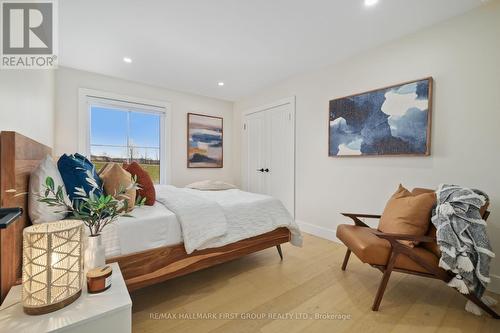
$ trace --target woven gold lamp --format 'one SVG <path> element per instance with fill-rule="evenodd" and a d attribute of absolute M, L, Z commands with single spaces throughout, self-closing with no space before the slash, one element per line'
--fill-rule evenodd
<path fill-rule="evenodd" d="M 40 224 L 28 227 L 23 230 L 23 241 L 22 302 L 25 313 L 33 315 L 48 313 L 62 308 L 76 300 L 81 295 L 82 283 L 82 249 L 84 229 L 82 221 L 74 220 L 63 220 L 56 222 Z"/>

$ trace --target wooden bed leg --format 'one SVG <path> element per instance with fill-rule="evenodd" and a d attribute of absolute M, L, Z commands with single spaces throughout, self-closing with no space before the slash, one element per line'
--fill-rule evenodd
<path fill-rule="evenodd" d="M 283 256 L 281 246 L 280 244 L 276 246 L 278 252 L 281 259 L 282 260 L 283 260 Z"/>
<path fill-rule="evenodd" d="M 396 257 L 397 257 L 397 253 L 393 250 L 392 250 L 390 258 L 386 267 L 384 271 L 384 275 L 383 276 L 377 292 L 372 308 L 373 311 L 378 311 L 379 307 L 385 291 L 389 279 L 392 272 Z"/>
<path fill-rule="evenodd" d="M 341 269 L 343 270 L 341 271 L 345 271 L 350 257 L 351 251 L 350 249 L 347 249 L 344 259 Z"/>

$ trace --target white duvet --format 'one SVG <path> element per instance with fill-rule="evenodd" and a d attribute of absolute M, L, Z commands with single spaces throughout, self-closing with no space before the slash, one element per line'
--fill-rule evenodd
<path fill-rule="evenodd" d="M 175 214 L 181 226 L 184 245 L 187 253 L 203 249 L 223 246 L 237 241 L 269 232 L 281 227 L 286 227 L 290 229 L 292 235 L 291 240 L 292 245 L 302 246 L 302 238 L 298 226 L 280 201 L 270 196 L 246 192 L 236 189 L 221 191 L 202 191 L 165 185 L 156 187 L 156 200 L 164 205 Z"/>

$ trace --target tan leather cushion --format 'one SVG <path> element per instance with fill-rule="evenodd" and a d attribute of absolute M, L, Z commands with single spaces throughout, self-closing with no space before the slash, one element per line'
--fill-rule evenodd
<path fill-rule="evenodd" d="M 130 211 L 134 208 L 135 204 L 136 196 L 136 189 L 130 187 L 133 183 L 131 174 L 122 168 L 119 164 L 115 163 L 108 163 L 103 167 L 99 173 L 99 175 L 103 183 L 103 187 L 106 194 L 111 195 L 118 200 L 126 200 L 128 205 L 128 211 Z M 129 188 L 125 193 L 125 195 L 117 195 L 117 193 L 126 188 Z"/>
<path fill-rule="evenodd" d="M 362 262 L 374 265 L 386 265 L 390 255 L 391 247 L 389 241 L 380 238 L 373 234 L 374 229 L 343 224 L 338 226 L 337 231 L 337 236 Z M 405 255 L 398 255 L 395 264 L 395 268 L 410 270 L 420 272 L 427 272 L 427 270 L 413 261 Z M 438 267 L 438 257 L 429 251 L 423 248 L 417 246 L 412 249 L 418 256 L 433 266 Z"/>
<path fill-rule="evenodd" d="M 441 252 L 436 240 L 433 242 L 424 242 L 419 245 L 430 251 L 438 257 L 441 257 Z M 426 235 L 431 237 L 436 238 L 436 230 L 435 226 L 431 223 L 431 224 L 428 231 Z"/>
<path fill-rule="evenodd" d="M 430 251 L 438 257 L 442 256 L 441 255 L 441 252 L 437 243 L 438 242 L 424 242 L 419 245 L 426 249 Z M 435 190 L 431 189 L 421 188 L 415 188 L 411 191 L 413 195 L 418 195 L 426 193 L 435 193 Z M 426 234 L 428 236 L 436 238 L 436 229 L 432 223 L 430 223 L 429 226 L 428 230 Z"/>
<path fill-rule="evenodd" d="M 436 198 L 435 193 L 423 193 L 418 195 L 414 195 L 400 184 L 397 191 L 391 197 L 387 203 L 379 223 L 378 229 L 383 232 L 388 233 L 404 234 L 421 236 L 425 235 L 429 227 L 432 209 L 436 203 Z M 411 247 L 417 244 L 416 242 L 408 241 L 400 241 Z"/>
<path fill-rule="evenodd" d="M 411 192 L 414 196 L 427 193 L 435 193 L 435 191 L 434 189 L 420 188 L 414 188 Z"/>
<path fill-rule="evenodd" d="M 484 220 L 485 216 L 485 215 L 489 206 L 489 201 L 485 201 L 487 202 L 480 208 L 480 213 Z"/>

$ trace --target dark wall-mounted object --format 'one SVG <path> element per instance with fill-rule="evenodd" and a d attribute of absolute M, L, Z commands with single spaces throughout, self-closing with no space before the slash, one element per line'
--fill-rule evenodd
<path fill-rule="evenodd" d="M 4 229 L 6 228 L 18 218 L 22 215 L 23 210 L 20 208 L 0 208 L 0 229 Z"/>

